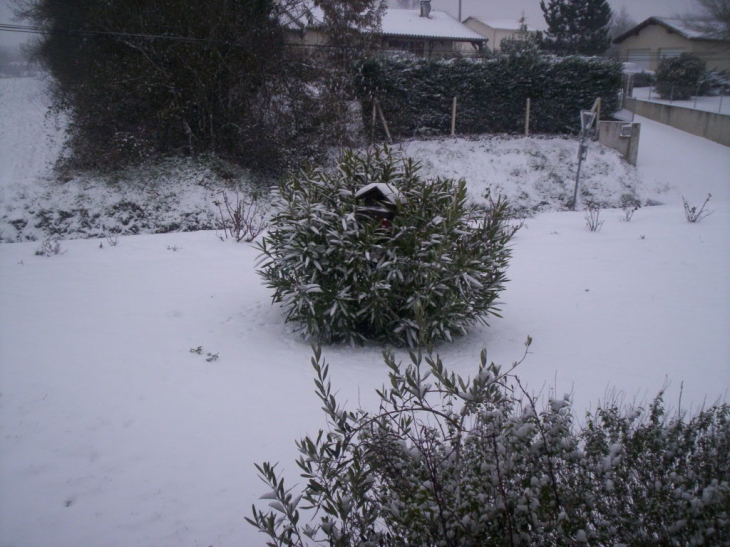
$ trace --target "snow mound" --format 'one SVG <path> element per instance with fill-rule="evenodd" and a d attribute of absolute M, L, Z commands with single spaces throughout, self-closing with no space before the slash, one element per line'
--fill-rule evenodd
<path fill-rule="evenodd" d="M 573 195 L 578 157 L 578 143 L 576 139 L 560 137 L 550 138 L 533 137 L 483 136 L 475 139 L 446 139 L 423 141 L 411 141 L 403 146 L 404 153 L 422 163 L 423 175 L 466 179 L 470 195 L 475 199 L 481 199 L 489 189 L 493 195 L 499 194 L 507 198 L 517 212 L 527 217 L 537 212 L 567 210 Z M 590 143 L 588 155 L 581 169 L 581 194 L 584 202 L 593 202 L 603 207 L 621 207 L 628 200 L 644 201 L 648 193 L 636 168 L 623 161 L 618 152 L 596 143 Z"/>

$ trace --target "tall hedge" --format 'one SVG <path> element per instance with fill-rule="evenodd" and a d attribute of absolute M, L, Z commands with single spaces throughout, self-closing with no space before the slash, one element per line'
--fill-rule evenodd
<path fill-rule="evenodd" d="M 391 133 L 401 137 L 424 135 L 441 135 L 450 133 L 453 96 L 457 98 L 456 132 L 460 134 L 515 133 L 524 131 L 526 99 L 531 98 L 530 132 L 545 134 L 575 133 L 580 130 L 579 110 L 591 108 L 596 98 L 602 98 L 602 117 L 609 116 L 619 109 L 618 91 L 621 87 L 621 63 L 602 59 L 572 56 L 563 58 L 545 57 L 500 57 L 488 59 L 427 60 L 402 57 L 366 60 L 360 67 L 359 93 L 366 127 L 370 128 L 374 100 L 378 101 Z M 376 121 L 376 135 L 382 137 L 384 133 L 381 121 Z"/>

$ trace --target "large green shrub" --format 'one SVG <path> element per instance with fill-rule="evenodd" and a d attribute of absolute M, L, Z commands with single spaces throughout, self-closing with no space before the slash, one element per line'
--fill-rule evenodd
<path fill-rule="evenodd" d="M 697 93 L 705 72 L 705 63 L 698 57 L 688 53 L 683 53 L 676 57 L 668 57 L 661 60 L 656 73 L 656 89 L 662 99 L 687 100 Z"/>
<path fill-rule="evenodd" d="M 496 313 L 495 300 L 505 281 L 505 271 L 510 253 L 507 245 L 514 231 L 505 225 L 507 206 L 500 198 L 485 208 L 468 203 L 465 182 L 447 179 L 423 180 L 418 176 L 418 165 L 408 159 L 398 159 L 386 148 L 377 148 L 366 153 L 346 152 L 335 170 L 306 170 L 283 181 L 277 192 L 278 213 L 271 221 L 269 233 L 260 244 L 263 262 L 259 272 L 274 291 L 274 301 L 283 304 L 289 321 L 299 322 L 304 333 L 326 343 L 334 341 L 360 342 L 375 339 L 413 346 L 463 333 L 470 324 L 485 321 L 485 316 Z M 398 194 L 398 213 L 391 222 L 383 223 L 363 213 L 363 203 L 354 193 L 371 183 L 387 184 Z"/>
<path fill-rule="evenodd" d="M 580 129 L 580 109 L 590 109 L 597 98 L 602 98 L 602 116 L 610 116 L 620 108 L 618 94 L 622 84 L 622 65 L 618 62 L 595 58 L 575 57 L 558 58 L 529 55 L 510 55 L 486 59 L 434 60 L 406 58 L 371 59 L 361 66 L 360 92 L 366 127 L 371 127 L 373 101 L 377 100 L 386 119 L 391 133 L 403 137 L 450 134 L 453 97 L 457 97 L 456 132 L 460 134 L 515 133 L 524 131 L 526 100 L 531 99 L 530 130 L 535 133 L 548 134 L 577 133 Z M 384 136 L 381 124 L 375 124 L 379 136 Z"/>
<path fill-rule="evenodd" d="M 306 483 L 299 496 L 287 488 L 274 465 L 256 466 L 270 491 L 262 497 L 270 502 L 266 512 L 255 507 L 248 521 L 268 536 L 270 546 L 403 547 L 632 546 L 682 547 L 693 545 L 730 546 L 730 406 L 717 404 L 690 417 L 665 414 L 660 394 L 647 409 L 605 405 L 587 416 L 586 426 L 577 428 L 568 398 L 551 399 L 542 411 L 514 377 L 487 363 L 484 352 L 477 375 L 470 381 L 448 372 L 440 360 L 412 354 L 409 366 L 403 368 L 388 354 L 389 386 L 378 392 L 381 407 L 375 412 L 348 411 L 339 405 L 330 385 L 328 367 L 315 349 L 316 391 L 327 417 L 327 429 L 296 443 L 301 454 L 297 464 Z"/>

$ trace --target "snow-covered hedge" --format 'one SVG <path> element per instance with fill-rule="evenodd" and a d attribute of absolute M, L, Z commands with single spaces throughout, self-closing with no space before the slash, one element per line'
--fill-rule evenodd
<path fill-rule="evenodd" d="M 507 244 L 514 232 L 505 223 L 508 205 L 499 198 L 484 208 L 468 203 L 465 182 L 449 179 L 421 180 L 417 164 L 408 159 L 397 159 L 388 148 L 377 148 L 366 153 L 346 152 L 335 170 L 306 170 L 283 181 L 278 190 L 278 214 L 272 219 L 268 235 L 261 241 L 262 263 L 260 273 L 274 293 L 274 299 L 287 310 L 287 320 L 299 323 L 305 334 L 325 343 L 336 341 L 360 342 L 375 339 L 413 346 L 463 333 L 469 325 L 485 321 L 486 315 L 498 312 L 493 304 L 505 281 L 505 271 L 510 254 Z M 381 221 L 364 212 L 365 203 L 355 195 L 360 189 L 373 182 L 391 190 L 398 213 L 391 221 Z"/>
<path fill-rule="evenodd" d="M 530 131 L 545 134 L 577 133 L 580 129 L 579 110 L 590 109 L 597 97 L 602 98 L 602 116 L 609 116 L 619 109 L 618 91 L 622 88 L 622 63 L 597 58 L 575 57 L 504 57 L 489 59 L 431 60 L 402 57 L 373 59 L 362 64 L 360 72 L 360 90 L 366 127 L 370 127 L 373 99 L 379 102 L 392 134 L 408 137 L 450 133 L 453 97 L 457 97 L 456 132 L 460 134 L 513 133 L 524 131 L 526 99 L 531 98 Z M 375 127 L 379 135 L 384 136 L 382 125 L 379 121 Z"/>
<path fill-rule="evenodd" d="M 694 95 L 699 95 L 701 91 L 700 87 L 705 74 L 705 63 L 698 56 L 688 53 L 683 53 L 676 57 L 665 57 L 660 62 L 656 74 L 656 90 L 662 99 L 687 100 Z"/>
<path fill-rule="evenodd" d="M 316 391 L 327 417 L 327 428 L 296 443 L 302 456 L 296 462 L 307 485 L 298 493 L 287 488 L 276 467 L 266 463 L 256 467 L 270 491 L 262 497 L 270 502 L 264 512 L 254 506 L 249 522 L 270 537 L 270 545 L 279 547 L 324 545 L 401 547 L 406 546 L 480 547 L 489 546 L 658 546 L 730 546 L 730 406 L 717 404 L 690 416 L 679 413 L 668 417 L 660 395 L 646 408 L 623 408 L 610 402 L 587 416 L 585 427 L 577 428 L 568 397 L 551 399 L 542 410 L 516 379 L 482 357 L 478 373 L 471 381 L 450 373 L 439 360 L 411 353 L 411 363 L 404 368 L 386 354 L 390 378 L 380 395 L 380 407 L 376 412 L 348 411 L 339 405 L 330 385 L 328 366 L 315 349 Z"/>

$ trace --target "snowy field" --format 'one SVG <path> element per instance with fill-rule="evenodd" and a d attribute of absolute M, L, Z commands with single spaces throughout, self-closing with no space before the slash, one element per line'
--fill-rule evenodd
<path fill-rule="evenodd" d="M 309 345 L 289 329 L 254 270 L 257 252 L 252 245 L 219 240 L 213 231 L 122 236 L 114 247 L 104 238 L 63 240 L 61 255 L 35 256 L 40 242 L 4 243 L 0 252 L 0 546 L 68 547 L 91 546 L 258 546 L 265 542 L 243 518 L 266 487 L 257 480 L 253 462 L 280 461 L 291 479 L 296 477 L 294 440 L 324 425 L 313 389 Z M 624 189 L 621 177 L 641 196 L 665 204 L 638 210 L 630 222 L 620 221 L 621 209 L 603 209 L 604 226 L 598 234 L 586 231 L 583 213 L 549 211 L 532 217 L 515 238 L 507 288 L 502 296 L 503 317 L 437 349 L 447 367 L 466 375 L 476 370 L 480 350 L 486 346 L 491 360 L 507 365 L 521 356 L 527 334 L 535 339 L 530 354 L 517 372 L 534 392 L 572 393 L 577 416 L 617 392 L 627 401 L 644 402 L 668 383 L 667 404 L 693 408 L 728 397 L 730 364 L 730 148 L 642 119 L 638 171 L 606 161 L 605 185 L 616 184 L 612 196 Z M 541 180 L 522 187 L 534 175 L 525 157 L 547 156 L 544 165 L 553 165 L 553 146 L 541 139 L 481 141 L 451 140 L 409 143 L 406 152 L 422 159 L 426 173 L 465 177 L 478 197 L 490 179 L 507 195 L 540 192 Z M 13 105 L 4 86 L 0 88 L 0 200 L 6 211 L 23 190 L 53 202 L 47 167 L 58 150 L 44 138 L 57 130 L 44 124 L 42 96 Z M 370 408 L 376 402 L 373 390 L 387 379 L 379 348 L 336 346 L 323 350 L 341 399 Z M 710 191 L 712 214 L 697 225 L 684 220 L 681 196 L 698 205 Z M 560 202 L 561 191 L 546 187 L 543 192 Z M 612 156 L 592 146 L 589 157 Z M 202 356 L 189 351 L 202 345 Z"/>
<path fill-rule="evenodd" d="M 649 87 L 634 88 L 633 93 L 634 98 L 665 104 L 670 104 L 687 108 L 691 108 L 716 113 L 730 115 L 730 96 L 706 96 L 693 98 L 690 100 L 678 100 L 672 101 L 660 99 L 656 91 Z"/>

